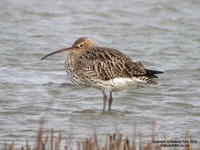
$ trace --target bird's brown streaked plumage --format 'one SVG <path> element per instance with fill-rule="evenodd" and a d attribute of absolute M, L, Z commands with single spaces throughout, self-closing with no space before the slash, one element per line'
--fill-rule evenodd
<path fill-rule="evenodd" d="M 152 78 L 158 77 L 154 74 L 160 74 L 164 72 L 158 71 L 145 69 L 142 63 L 133 61 L 127 56 L 118 50 L 107 48 L 97 46 L 91 39 L 86 37 L 83 37 L 76 40 L 72 47 L 71 47 L 53 52 L 45 56 L 40 60 L 42 60 L 51 55 L 58 53 L 67 51 L 69 52 L 65 61 L 65 67 L 68 74 L 73 83 L 77 84 L 81 84 L 90 85 L 97 88 L 102 90 L 103 94 L 103 102 L 104 100 L 103 110 L 105 110 L 106 103 L 107 101 L 107 97 L 106 93 L 108 92 L 110 93 L 108 109 L 110 112 L 113 99 L 112 96 L 112 91 L 117 91 L 122 89 L 131 85 L 136 85 L 140 82 L 148 84 L 156 85 L 157 84 Z"/>

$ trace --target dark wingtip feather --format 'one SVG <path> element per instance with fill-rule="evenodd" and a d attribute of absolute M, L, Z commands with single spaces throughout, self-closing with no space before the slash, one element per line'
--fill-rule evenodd
<path fill-rule="evenodd" d="M 165 72 L 153 70 L 145 69 L 146 73 L 146 77 L 147 76 L 151 78 L 156 78 L 158 77 L 154 74 L 163 74 Z"/>
<path fill-rule="evenodd" d="M 153 70 L 145 69 L 146 73 L 153 74 L 163 74 L 165 72 Z"/>

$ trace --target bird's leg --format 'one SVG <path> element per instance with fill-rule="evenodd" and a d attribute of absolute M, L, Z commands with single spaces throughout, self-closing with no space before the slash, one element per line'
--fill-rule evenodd
<path fill-rule="evenodd" d="M 110 97 L 108 102 L 109 102 L 108 112 L 109 111 L 111 111 L 111 107 L 113 100 L 112 96 L 112 92 L 110 92 Z"/>
<path fill-rule="evenodd" d="M 107 100 L 107 96 L 104 90 L 103 92 L 102 90 L 103 94 L 103 104 L 104 102 L 103 107 L 103 111 L 105 111 L 106 104 Z"/>

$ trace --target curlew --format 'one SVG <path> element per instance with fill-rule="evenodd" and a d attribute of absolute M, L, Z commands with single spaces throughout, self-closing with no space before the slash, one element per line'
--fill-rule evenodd
<path fill-rule="evenodd" d="M 103 111 L 105 111 L 106 104 L 108 99 L 108 111 L 111 111 L 112 102 L 113 102 L 112 92 L 118 91 L 130 87 L 135 87 L 141 83 L 153 85 L 158 84 L 151 78 L 157 78 L 156 74 L 161 74 L 164 72 L 146 69 L 145 69 L 142 63 L 133 61 L 131 58 L 119 51 L 114 49 L 102 47 L 97 46 L 90 38 L 86 37 L 78 38 L 71 47 L 62 49 L 51 53 L 45 56 L 40 60 L 42 60 L 53 54 L 64 52 L 68 52 L 65 62 L 65 68 L 67 73 L 71 80 L 74 84 L 78 84 L 89 85 L 96 88 L 101 90 L 103 94 Z M 109 96 L 109 100 L 108 98 L 107 94 Z"/>

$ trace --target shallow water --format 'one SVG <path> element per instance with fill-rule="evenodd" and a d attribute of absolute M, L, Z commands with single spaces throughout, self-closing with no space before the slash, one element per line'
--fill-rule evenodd
<path fill-rule="evenodd" d="M 200 2 L 197 0 L 186 1 L 178 0 L 173 1 L 145 0 L 131 2 L 127 0 L 123 1 L 94 1 L 90 0 L 80 1 L 76 0 L 72 1 L 31 1 L 2 0 L 0 7 L 0 16 L 1 20 L 0 27 L 0 114 L 0 143 L 2 147 L 5 142 L 10 143 L 13 139 L 17 145 L 25 144 L 26 139 L 33 141 L 36 137 L 40 119 L 44 117 L 47 121 L 44 126 L 44 129 L 49 130 L 53 128 L 57 131 L 62 131 L 65 139 L 71 132 L 74 139 L 86 137 L 88 133 L 98 132 L 99 136 L 104 140 L 106 133 L 113 133 L 117 130 L 132 136 L 134 123 L 137 122 L 137 136 L 141 131 L 144 139 L 150 139 L 152 130 L 152 122 L 156 120 L 156 139 L 163 140 L 165 135 L 172 139 L 184 140 L 185 129 L 189 129 L 189 133 L 192 139 L 197 140 L 200 144 L 200 86 L 199 82 L 200 66 L 199 55 L 200 43 L 200 37 L 199 33 L 200 27 Z M 131 57 L 131 58 L 142 62 L 146 68 L 164 71 L 165 75 L 160 75 L 158 80 L 160 87 L 149 87 L 133 89 L 128 89 L 124 91 L 113 94 L 114 100 L 112 108 L 113 112 L 102 112 L 102 92 L 88 87 L 72 85 L 69 79 L 66 75 L 63 64 L 65 58 L 65 54 L 55 55 L 44 61 L 39 61 L 42 57 L 50 52 L 66 47 L 71 46 L 76 39 L 83 36 L 87 36 L 92 38 L 98 45 L 118 49 Z"/>

